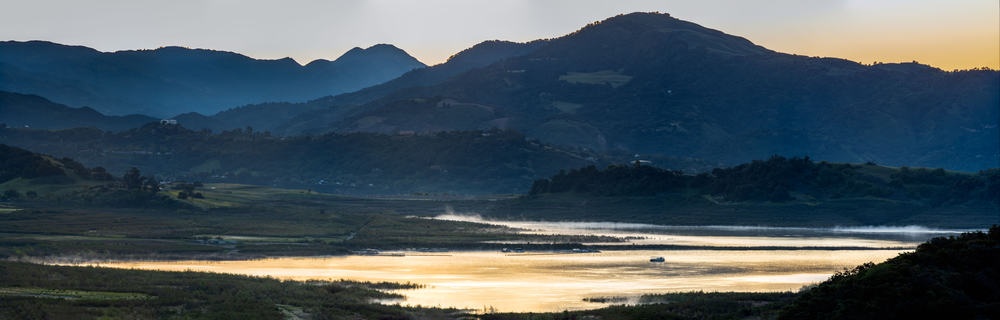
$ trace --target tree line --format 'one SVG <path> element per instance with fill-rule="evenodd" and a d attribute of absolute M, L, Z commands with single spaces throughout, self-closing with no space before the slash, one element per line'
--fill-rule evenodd
<path fill-rule="evenodd" d="M 592 166 L 561 172 L 550 178 L 535 180 L 528 195 L 535 196 L 551 193 L 577 193 L 595 196 L 634 196 L 705 195 L 717 196 L 732 201 L 762 201 L 781 202 L 803 197 L 815 199 L 833 199 L 851 197 L 865 197 L 915 199 L 935 205 L 981 200 L 995 202 L 1000 198 L 1000 170 L 990 169 L 973 174 L 950 172 L 940 169 L 882 167 L 870 162 L 862 165 L 821 162 L 817 162 L 807 157 L 791 157 L 774 156 L 766 160 L 759 160 L 727 168 L 717 168 L 710 171 L 692 175 L 654 167 L 637 162 L 629 165 L 612 165 L 602 170 Z"/>

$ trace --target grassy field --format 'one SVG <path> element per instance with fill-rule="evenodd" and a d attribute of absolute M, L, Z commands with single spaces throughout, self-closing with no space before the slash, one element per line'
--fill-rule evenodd
<path fill-rule="evenodd" d="M 601 71 L 587 73 L 575 72 L 570 72 L 559 77 L 559 80 L 575 84 L 605 84 L 617 88 L 629 82 L 633 78 L 630 76 L 622 74 L 620 70 L 616 71 L 612 70 L 605 70 Z"/>
<path fill-rule="evenodd" d="M 501 246 L 485 241 L 528 240 L 542 242 L 566 242 L 567 238 L 541 235 L 517 235 L 514 229 L 464 222 L 430 220 L 423 218 L 444 213 L 449 209 L 470 210 L 490 201 L 464 201 L 365 199 L 324 194 L 307 191 L 227 184 L 213 184 L 197 189 L 205 198 L 177 200 L 194 206 L 178 208 L 120 208 L 45 201 L 20 201 L 18 211 L 12 208 L 0 214 L 0 257 L 33 259 L 55 257 L 66 259 L 152 258 L 170 259 L 198 257 L 212 259 L 240 259 L 270 256 L 345 254 L 362 248 L 395 249 L 434 247 L 458 249 L 490 249 Z M 577 237 L 569 240 L 591 240 L 612 241 L 616 239 Z M 160 192 L 176 198 L 177 190 L 167 190 Z"/>
<path fill-rule="evenodd" d="M 405 285 L 341 281 L 327 282 L 298 282 L 220 274 L 188 272 L 163 272 L 84 267 L 50 266 L 16 262 L 0 262 L 0 319 L 290 319 L 289 314 L 304 319 L 448 319 L 457 317 L 460 311 L 434 308 L 413 308 L 373 304 L 371 300 L 396 298 L 400 295 L 383 292 L 377 289 L 407 289 Z"/>
<path fill-rule="evenodd" d="M 139 293 L 121 292 L 88 291 L 80 290 L 53 289 L 35 288 L 8 287 L 6 288 L 0 288 L 0 297 L 13 298 L 17 297 L 40 298 L 46 298 L 72 300 L 106 301 L 121 300 L 127 300 L 150 299 L 149 295 Z"/>

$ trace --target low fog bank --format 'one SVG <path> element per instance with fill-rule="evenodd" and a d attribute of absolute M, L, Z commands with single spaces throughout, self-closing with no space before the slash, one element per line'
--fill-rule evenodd
<path fill-rule="evenodd" d="M 714 225 L 696 226 L 662 225 L 639 223 L 610 222 L 606 221 L 595 222 L 577 221 L 516 221 L 487 219 L 478 214 L 470 213 L 456 213 L 449 208 L 445 208 L 447 213 L 435 216 L 431 219 L 512 226 L 525 227 L 529 228 L 534 226 L 540 229 L 613 230 L 631 231 L 652 230 L 683 231 L 713 231 L 736 232 L 807 232 L 853 234 L 901 234 L 924 235 L 945 235 L 984 230 L 985 229 L 950 229 L 934 228 L 916 225 L 898 226 L 834 226 L 821 228 L 813 227 L 782 227 L 755 225 Z"/>

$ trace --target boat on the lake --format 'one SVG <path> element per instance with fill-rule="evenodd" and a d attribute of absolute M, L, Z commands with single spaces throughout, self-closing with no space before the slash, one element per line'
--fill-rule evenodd
<path fill-rule="evenodd" d="M 356 250 L 352 252 L 353 254 L 360 255 L 378 255 L 380 254 L 379 250 L 375 249 L 368 248 L 366 249 Z"/>
<path fill-rule="evenodd" d="M 664 257 L 655 257 L 648 260 L 651 262 L 663 262 L 665 261 Z"/>

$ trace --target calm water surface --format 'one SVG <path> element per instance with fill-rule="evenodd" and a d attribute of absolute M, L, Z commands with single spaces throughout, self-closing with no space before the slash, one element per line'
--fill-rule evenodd
<path fill-rule="evenodd" d="M 426 288 L 398 291 L 406 296 L 406 300 L 385 302 L 412 305 L 452 307 L 482 310 L 489 306 L 501 311 L 556 311 L 598 308 L 606 305 L 582 301 L 587 297 L 620 296 L 637 297 L 641 294 L 692 291 L 778 291 L 797 290 L 805 285 L 822 281 L 834 272 L 868 262 L 880 262 L 909 250 L 930 237 L 956 233 L 960 230 L 941 230 L 911 227 L 846 229 L 772 228 L 724 226 L 680 227 L 631 224 L 581 223 L 553 223 L 490 221 L 497 224 L 520 228 L 529 233 L 556 234 L 591 234 L 635 237 L 628 241 L 647 244 L 676 244 L 706 246 L 705 250 L 607 250 L 597 253 L 571 253 L 541 252 L 507 253 L 492 251 L 472 251 L 435 253 L 403 252 L 406 256 L 360 256 L 294 257 L 247 261 L 186 261 L 152 262 L 147 261 L 98 263 L 103 266 L 112 267 L 179 271 L 189 270 L 241 274 L 299 280 L 349 280 L 411 282 L 425 284 Z M 769 247 L 781 246 L 782 250 L 761 249 L 747 250 L 713 249 L 712 246 Z M 478 220 L 470 217 L 441 216 L 442 219 Z M 664 262 L 652 263 L 650 257 L 664 257 Z M 826 247 L 822 250 L 803 249 L 817 246 Z"/>

